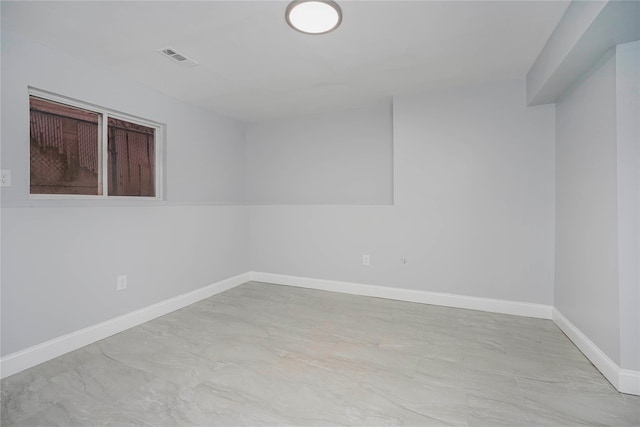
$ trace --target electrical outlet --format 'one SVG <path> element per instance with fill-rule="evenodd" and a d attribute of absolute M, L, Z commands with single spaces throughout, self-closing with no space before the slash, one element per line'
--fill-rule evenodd
<path fill-rule="evenodd" d="M 117 277 L 117 290 L 120 291 L 127 289 L 127 276 L 125 275 L 121 275 Z"/>
<path fill-rule="evenodd" d="M 11 171 L 9 170 L 1 170 L 0 175 L 0 185 L 3 187 L 10 187 L 11 185 Z"/>
<path fill-rule="evenodd" d="M 370 255 L 366 255 L 365 253 L 362 258 L 362 264 L 366 266 L 369 266 L 370 264 Z"/>

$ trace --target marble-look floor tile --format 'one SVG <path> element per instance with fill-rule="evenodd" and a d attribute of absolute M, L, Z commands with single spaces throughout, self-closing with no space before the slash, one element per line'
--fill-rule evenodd
<path fill-rule="evenodd" d="M 527 425 L 525 412 L 529 411 L 523 398 L 512 398 L 507 401 L 497 397 L 481 397 L 474 395 L 469 395 L 467 399 L 468 411 L 468 422 L 471 427 L 511 426 L 523 426 Z"/>
<path fill-rule="evenodd" d="M 84 394 L 68 388 L 62 385 L 46 380 L 46 384 L 33 383 L 26 387 L 19 390 L 11 390 L 2 397 L 2 409 L 1 407 L 2 418 L 1 425 L 11 425 L 20 423 L 25 425 L 30 417 L 39 413 L 48 413 L 54 406 L 64 410 L 65 414 L 74 409 L 89 410 L 101 404 L 98 401 Z"/>
<path fill-rule="evenodd" d="M 2 426 L 474 426 L 640 426 L 640 397 L 619 394 L 551 321 L 250 282 L 0 381 Z"/>
<path fill-rule="evenodd" d="M 212 386 L 207 383 L 202 383 L 194 387 L 183 387 L 163 379 L 158 379 L 130 395 L 118 405 L 118 410 L 127 416 L 136 418 L 152 426 L 204 426 L 253 425 L 279 425 L 285 420 L 269 407 L 268 403 L 253 400 L 248 396 Z"/>
<path fill-rule="evenodd" d="M 87 396 L 105 404 L 110 404 L 115 402 L 127 394 L 156 378 L 154 375 L 119 362 L 114 360 L 104 372 L 97 372 L 93 375 L 84 376 L 75 374 L 73 371 L 55 377 L 50 381 L 57 386 L 62 386 L 68 389 Z"/>
<path fill-rule="evenodd" d="M 443 386 L 464 389 L 466 381 L 464 369 L 460 369 L 460 364 L 455 361 L 446 360 L 436 357 L 428 356 L 430 357 L 422 357 L 418 360 L 417 369 L 418 378 L 419 382 L 433 385 L 435 384 Z"/>
<path fill-rule="evenodd" d="M 549 423 L 558 422 L 570 423 L 576 425 L 640 426 L 640 419 L 638 408 L 640 398 L 629 401 L 620 394 L 596 389 L 586 389 L 573 382 L 550 382 L 519 378 L 518 383 L 524 397 L 536 416 L 542 419 L 548 419 Z"/>
<path fill-rule="evenodd" d="M 0 417 L 0 425 L 10 425 L 35 413 L 39 412 L 56 403 L 59 397 L 58 393 L 59 389 L 46 378 L 26 371 L 4 380 L 2 380 L 2 387 Z M 62 390 L 63 393 L 69 390 Z"/>
<path fill-rule="evenodd" d="M 428 425 L 453 425 L 460 426 L 467 425 L 466 413 L 467 409 L 465 393 L 463 389 L 433 381 L 429 378 L 418 373 L 409 376 L 396 373 L 381 372 L 368 375 L 362 382 L 362 387 L 370 393 L 384 400 L 391 413 L 398 413 L 402 418 L 415 420 L 422 419 Z"/>
<path fill-rule="evenodd" d="M 394 371 L 412 373 L 416 371 L 418 361 L 418 357 L 408 354 L 381 348 L 377 345 L 373 344 L 349 343 L 338 343 L 332 350 L 329 355 L 330 358 L 347 361 L 361 366 L 373 372 L 386 369 L 393 369 Z"/>
<path fill-rule="evenodd" d="M 125 414 L 120 410 L 108 407 L 81 407 L 77 405 L 66 405 L 63 403 L 57 403 L 33 415 L 14 424 L 17 427 L 32 427 L 36 426 L 57 427 L 85 427 L 89 426 L 102 427 L 150 427 L 152 426 L 132 416 Z"/>

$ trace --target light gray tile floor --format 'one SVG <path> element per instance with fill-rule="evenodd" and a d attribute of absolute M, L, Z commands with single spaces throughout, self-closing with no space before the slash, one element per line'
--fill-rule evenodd
<path fill-rule="evenodd" d="M 363 297 L 251 282 L 2 380 L 1 385 L 1 425 L 7 426 L 449 426 L 640 426 L 640 398 L 618 393 L 551 321 Z"/>

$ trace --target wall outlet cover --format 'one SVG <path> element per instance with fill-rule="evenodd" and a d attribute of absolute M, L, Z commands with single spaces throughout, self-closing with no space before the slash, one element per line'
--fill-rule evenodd
<path fill-rule="evenodd" d="M 0 175 L 0 185 L 3 187 L 10 187 L 11 185 L 11 170 L 1 170 Z"/>
<path fill-rule="evenodd" d="M 117 277 L 117 288 L 115 288 L 119 291 L 127 289 L 127 277 L 126 275 L 122 275 Z"/>

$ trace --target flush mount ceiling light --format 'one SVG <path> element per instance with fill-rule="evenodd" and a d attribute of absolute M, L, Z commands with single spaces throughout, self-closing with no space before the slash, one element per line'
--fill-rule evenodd
<path fill-rule="evenodd" d="M 335 29 L 340 25 L 342 18 L 342 13 L 338 4 L 330 0 L 296 0 L 288 5 L 285 15 L 287 23 L 296 30 L 308 34 L 325 34 Z"/>

